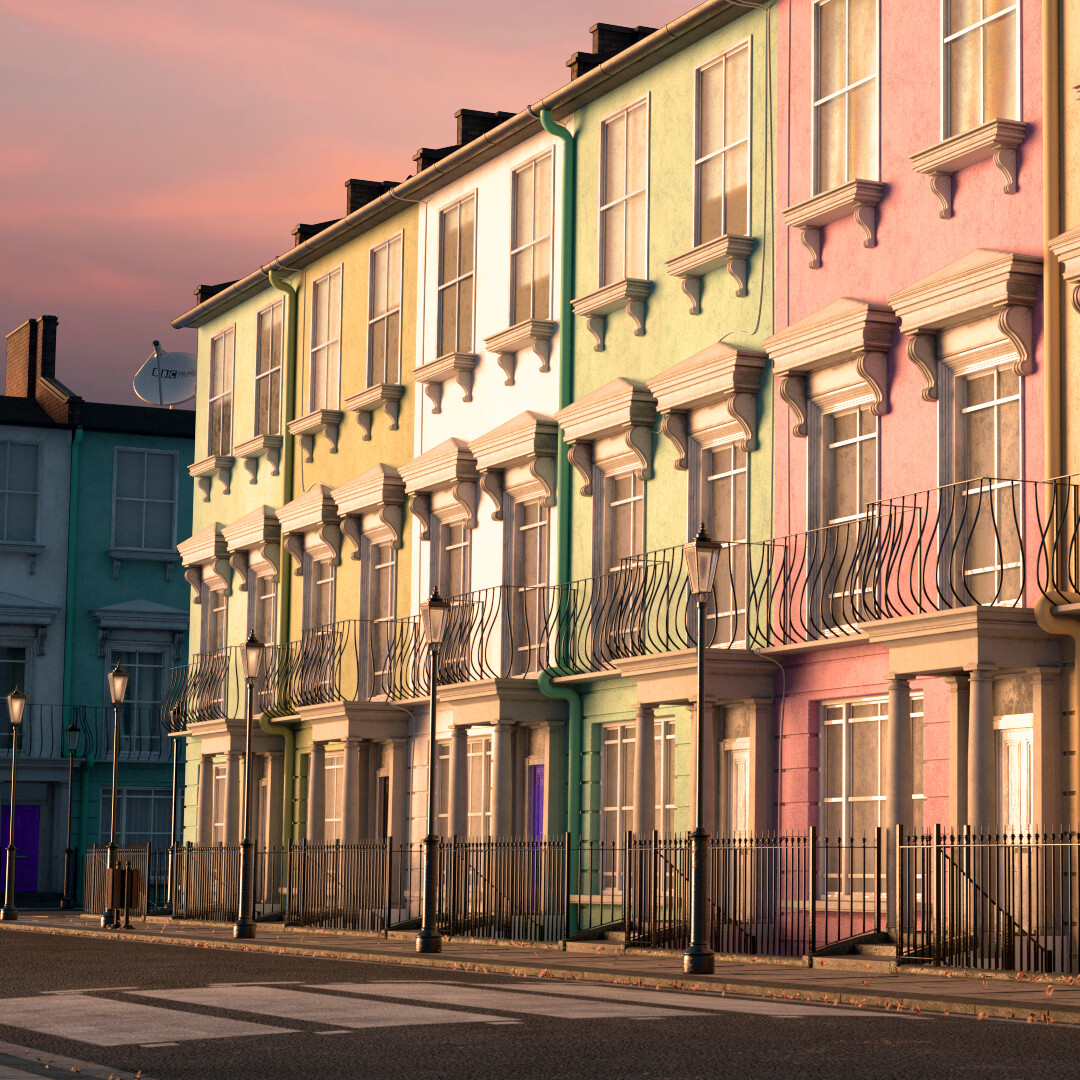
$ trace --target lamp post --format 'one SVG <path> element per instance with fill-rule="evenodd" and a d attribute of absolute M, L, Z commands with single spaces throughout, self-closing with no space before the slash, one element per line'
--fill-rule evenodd
<path fill-rule="evenodd" d="M 128 685 L 129 675 L 118 662 L 108 676 L 109 690 L 114 712 L 112 751 L 111 806 L 110 839 L 107 849 L 107 871 L 117 870 L 117 845 L 116 841 L 118 782 L 119 720 Z M 101 919 L 101 928 L 119 927 L 119 910 L 108 906 Z M 107 873 L 106 879 L 109 905 L 112 901 L 112 879 L 114 875 Z"/>
<path fill-rule="evenodd" d="M 252 630 L 244 646 L 243 653 L 246 686 L 245 737 L 242 796 L 243 830 L 240 855 L 239 910 L 233 929 L 234 939 L 255 937 L 256 926 L 253 908 L 253 880 L 251 784 L 251 754 L 255 683 L 259 675 L 263 656 L 263 646 Z"/>
<path fill-rule="evenodd" d="M 72 879 L 72 858 L 74 854 L 71 843 L 72 790 L 73 786 L 73 761 L 78 748 L 81 732 L 73 718 L 65 730 L 65 741 L 69 764 L 67 811 L 67 836 L 64 857 L 64 889 L 61 905 L 61 909 L 70 909 L 75 905 L 71 887 Z"/>
<path fill-rule="evenodd" d="M 441 597 L 436 586 L 432 591 L 428 601 L 420 605 L 421 620 L 430 655 L 429 745 L 427 808 L 427 834 L 424 841 L 424 863 L 422 925 L 416 940 L 417 953 L 432 954 L 441 952 L 442 938 L 435 926 L 437 848 L 435 787 L 436 779 L 436 695 L 439 651 L 444 638 L 450 602 Z"/>
<path fill-rule="evenodd" d="M 0 921 L 13 921 L 17 919 L 18 913 L 14 903 L 15 892 L 14 881 L 16 850 L 14 839 L 17 746 L 27 698 L 17 686 L 7 697 L 8 709 L 12 730 L 11 763 L 11 786 L 9 804 L 9 835 L 6 853 L 5 896 L 4 906 L 0 909 Z"/>
<path fill-rule="evenodd" d="M 167 901 L 170 914 L 173 909 L 173 867 L 175 859 L 177 802 L 178 766 L 178 752 L 181 712 L 179 704 L 174 704 L 171 709 L 171 722 L 169 730 L 169 734 L 172 741 L 172 792 L 170 825 L 171 823 L 169 853 L 167 871 Z"/>
<path fill-rule="evenodd" d="M 697 536 L 684 547 L 690 592 L 694 595 L 698 608 L 697 647 L 697 678 L 695 720 L 696 728 L 695 827 L 691 835 L 692 857 L 690 942 L 683 958 L 684 972 L 688 974 L 711 974 L 714 970 L 714 952 L 706 943 L 705 888 L 708 870 L 708 834 L 705 829 L 703 808 L 705 751 L 703 711 L 705 706 L 705 653 L 706 609 L 713 587 L 717 563 L 722 544 L 708 538 L 703 522 Z"/>

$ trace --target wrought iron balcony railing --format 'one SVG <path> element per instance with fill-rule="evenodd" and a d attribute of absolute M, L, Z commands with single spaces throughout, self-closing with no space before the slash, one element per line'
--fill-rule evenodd
<path fill-rule="evenodd" d="M 67 757 L 67 729 L 73 724 L 79 733 L 75 754 L 76 759 L 111 760 L 113 744 L 113 710 L 111 706 L 68 706 L 31 703 L 27 705 L 19 738 L 18 753 L 20 759 L 57 760 Z M 121 708 L 118 735 L 119 761 L 124 762 L 153 762 L 165 760 L 170 752 L 161 709 L 157 706 L 128 704 Z M 5 723 L 0 733 L 0 755 L 10 756 L 13 731 Z"/>

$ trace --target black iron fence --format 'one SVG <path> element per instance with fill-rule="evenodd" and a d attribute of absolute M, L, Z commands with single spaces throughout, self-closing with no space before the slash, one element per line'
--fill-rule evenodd
<path fill-rule="evenodd" d="M 129 910 L 131 915 L 139 917 L 168 910 L 168 869 L 169 849 L 155 849 L 148 845 L 135 847 L 118 847 L 116 867 L 131 867 L 136 873 L 135 901 Z M 84 859 L 83 911 L 101 915 L 108 909 L 107 876 L 107 846 L 94 845 L 86 851 Z"/>

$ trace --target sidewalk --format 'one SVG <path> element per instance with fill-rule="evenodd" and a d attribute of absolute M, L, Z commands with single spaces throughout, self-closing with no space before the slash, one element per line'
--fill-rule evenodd
<path fill-rule="evenodd" d="M 77 913 L 24 911 L 17 922 L 0 924 L 0 934 L 22 932 L 63 934 L 211 948 L 232 949 L 503 974 L 704 992 L 930 1013 L 1073 1024 L 1080 1020 L 1080 976 L 1032 976 L 901 966 L 897 973 L 829 969 L 829 959 L 816 959 L 812 968 L 797 961 L 766 958 L 718 957 L 714 976 L 684 977 L 681 954 L 637 951 L 600 943 L 572 943 L 566 952 L 557 947 L 445 939 L 442 953 L 433 957 L 416 955 L 413 934 L 385 938 L 361 933 L 284 927 L 275 923 L 260 923 L 255 940 L 234 941 L 231 925 L 175 922 L 157 917 L 133 920 L 133 931 L 102 931 L 95 920 Z"/>

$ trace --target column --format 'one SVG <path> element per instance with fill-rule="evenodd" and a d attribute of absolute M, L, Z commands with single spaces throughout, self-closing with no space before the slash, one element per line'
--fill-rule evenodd
<path fill-rule="evenodd" d="M 464 837 L 467 833 L 468 794 L 467 790 L 468 778 L 467 746 L 468 730 L 467 725 L 453 725 L 451 729 L 449 773 L 449 795 L 448 799 L 449 815 L 448 829 L 451 836 Z"/>
<path fill-rule="evenodd" d="M 359 839 L 359 796 L 358 773 L 358 752 L 359 740 L 348 738 L 344 743 L 342 776 L 343 790 L 343 812 L 342 835 L 344 843 L 355 844 Z"/>
<path fill-rule="evenodd" d="M 226 802 L 224 822 L 224 844 L 237 844 L 240 839 L 241 818 L 240 813 L 241 793 L 240 789 L 242 756 L 234 751 L 226 754 L 225 769 L 225 780 Z"/>
<path fill-rule="evenodd" d="M 371 772 L 370 761 L 372 744 L 370 740 L 362 739 L 356 742 L 355 817 L 357 837 L 361 840 L 368 839 L 374 835 L 374 825 L 370 817 L 370 780 Z"/>
<path fill-rule="evenodd" d="M 655 735 L 654 708 L 649 705 L 638 705 L 635 716 L 635 749 L 633 785 L 633 812 L 632 825 L 634 833 L 640 836 L 651 835 L 655 827 L 656 785 L 655 770 Z"/>
<path fill-rule="evenodd" d="M 969 672 L 970 682 L 968 736 L 968 818 L 974 831 L 992 831 L 996 824 L 996 805 L 997 779 L 994 748 L 992 674 L 989 669 L 975 669 Z"/>
<path fill-rule="evenodd" d="M 567 774 L 566 721 L 547 721 L 544 754 L 545 780 L 544 801 L 544 834 L 555 837 L 568 830 L 570 826 L 566 820 L 567 800 L 566 796 Z"/>
<path fill-rule="evenodd" d="M 911 825 L 912 785 L 912 755 L 910 717 L 910 682 L 907 678 L 892 676 L 889 683 L 889 710 L 883 749 L 884 756 L 885 810 L 883 824 L 890 829 L 890 836 L 894 837 L 896 824 Z"/>
<path fill-rule="evenodd" d="M 500 722 L 493 725 L 492 746 L 492 783 L 491 828 L 493 837 L 508 837 L 512 831 L 513 787 L 512 752 L 512 741 L 514 726 L 511 722 Z"/>
<path fill-rule="evenodd" d="M 407 825 L 407 789 L 409 768 L 408 755 L 408 740 L 404 738 L 393 738 L 386 743 L 389 761 L 389 833 L 396 847 L 406 844 L 409 840 Z M 412 838 L 415 842 L 419 842 L 423 835 Z"/>
<path fill-rule="evenodd" d="M 322 843 L 324 834 L 324 766 L 325 748 L 322 742 L 313 742 L 309 756 L 306 825 L 306 838 L 308 843 L 315 844 Z"/>
<path fill-rule="evenodd" d="M 213 809 L 213 776 L 214 764 L 212 755 L 204 754 L 200 756 L 198 782 L 197 809 L 197 828 L 196 843 L 200 846 L 208 846 L 212 841 Z"/>
<path fill-rule="evenodd" d="M 774 701 L 770 699 L 754 699 L 746 704 L 749 711 L 749 733 L 748 822 L 750 831 L 756 834 L 765 833 L 777 829 L 779 823 L 774 821 L 773 814 L 774 736 Z"/>
<path fill-rule="evenodd" d="M 944 681 L 949 691 L 949 823 L 958 830 L 968 823 L 968 804 L 967 800 L 968 764 L 969 679 L 967 673 L 945 677 Z"/>
<path fill-rule="evenodd" d="M 1037 829 L 1046 830 L 1066 820 L 1063 793 L 1065 788 L 1076 791 L 1075 783 L 1064 783 L 1062 773 L 1062 749 L 1061 670 L 1057 668 L 1036 668 L 1028 672 L 1032 685 L 1033 730 L 1032 735 L 1032 804 L 1033 824 Z M 1069 764 L 1075 764 L 1080 755 L 1073 754 Z"/>

